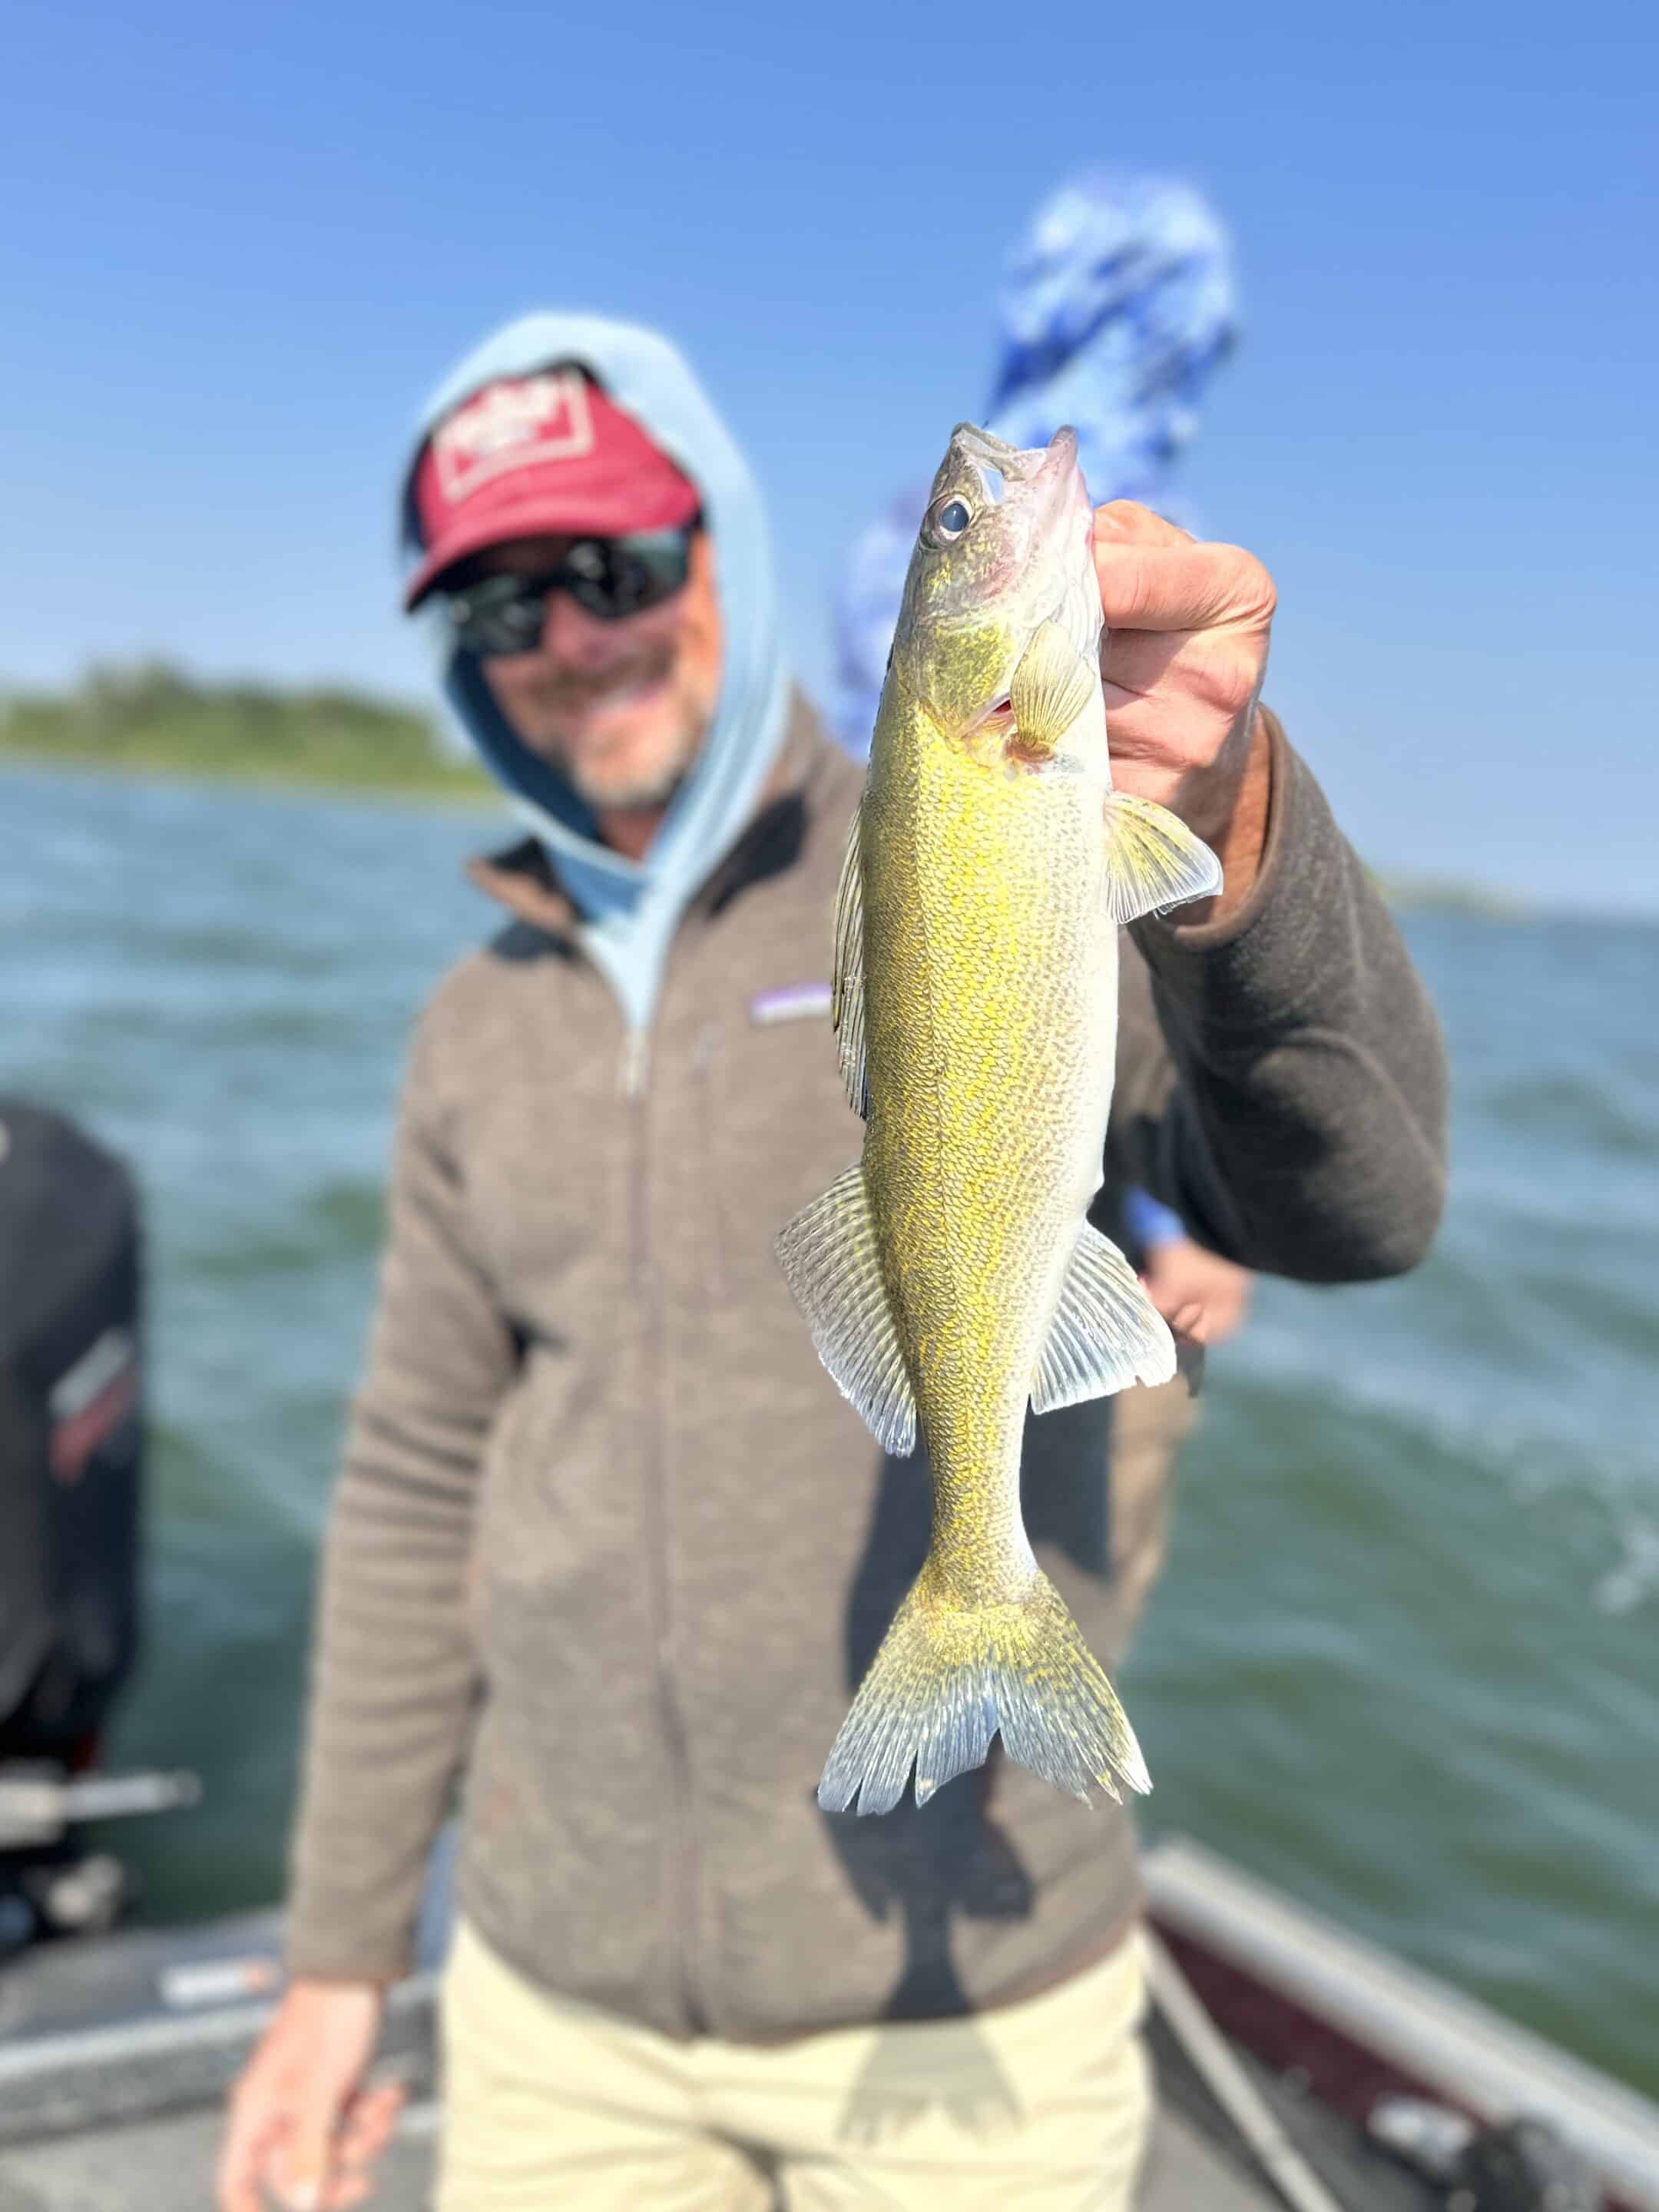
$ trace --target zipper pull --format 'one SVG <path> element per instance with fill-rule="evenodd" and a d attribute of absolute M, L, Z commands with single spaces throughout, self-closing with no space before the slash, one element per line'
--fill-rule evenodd
<path fill-rule="evenodd" d="M 649 1030 L 644 1028 L 630 1028 L 627 1033 L 619 1072 L 619 1091 L 623 1097 L 636 1098 L 643 1095 L 647 1084 L 649 1059 Z"/>

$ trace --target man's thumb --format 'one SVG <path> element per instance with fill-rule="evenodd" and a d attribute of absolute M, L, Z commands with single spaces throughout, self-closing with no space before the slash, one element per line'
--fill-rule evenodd
<path fill-rule="evenodd" d="M 1109 544 L 1128 543 L 1170 546 L 1194 543 L 1191 533 L 1138 501 L 1121 500 L 1109 502 L 1095 510 L 1094 528 L 1096 538 Z"/>

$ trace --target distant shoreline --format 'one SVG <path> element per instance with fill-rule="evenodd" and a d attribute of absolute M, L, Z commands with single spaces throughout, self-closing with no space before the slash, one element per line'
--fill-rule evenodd
<path fill-rule="evenodd" d="M 91 666 L 73 686 L 59 693 L 0 692 L 0 757 L 46 768 L 193 778 L 267 788 L 361 793 L 426 800 L 489 801 L 497 787 L 474 759 L 447 757 L 434 716 L 420 703 L 339 686 L 281 686 L 257 680 L 205 679 L 161 660 Z"/>
<path fill-rule="evenodd" d="M 0 772 L 7 766 L 153 781 L 194 781 L 282 795 L 386 801 L 488 812 L 504 810 L 500 787 L 486 772 L 466 763 L 395 763 L 377 773 L 362 774 L 360 763 L 337 773 L 315 762 L 283 763 L 273 760 L 205 759 L 177 748 L 138 748 L 116 757 L 94 748 L 27 747 L 9 743 L 0 729 Z M 1393 877 L 1374 871 L 1375 880 L 1390 904 L 1403 909 L 1461 913 L 1498 922 L 1530 919 L 1540 909 L 1498 889 L 1460 881 Z"/>
<path fill-rule="evenodd" d="M 115 756 L 98 750 L 14 744 L 0 731 L 0 767 L 151 781 L 196 781 L 222 787 L 300 795 L 400 800 L 489 810 L 503 805 L 500 787 L 486 772 L 469 763 L 434 761 L 429 767 L 416 769 L 402 763 L 378 774 L 358 762 L 335 772 L 313 763 L 288 764 L 275 759 L 238 761 L 138 749 Z"/>
<path fill-rule="evenodd" d="M 437 724 L 424 705 L 340 686 L 303 687 L 202 678 L 162 660 L 90 666 L 70 689 L 54 694 L 0 691 L 0 762 L 40 770 L 201 782 L 267 792 L 502 812 L 504 805 L 498 784 L 473 758 L 447 757 Z M 1385 897 L 1401 908 L 1459 912 L 1504 921 L 1523 918 L 1536 910 L 1528 902 L 1479 884 L 1372 872 Z"/>

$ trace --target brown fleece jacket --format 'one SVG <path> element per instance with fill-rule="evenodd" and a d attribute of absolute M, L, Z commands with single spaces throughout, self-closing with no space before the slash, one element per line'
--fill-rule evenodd
<path fill-rule="evenodd" d="M 295 1972 L 385 1980 L 404 1970 L 425 1854 L 464 1778 L 460 1905 L 493 1948 L 537 1984 L 672 2033 L 761 2040 L 888 2017 L 935 2016 L 1012 2001 L 1076 1972 L 1120 1938 L 1138 1903 L 1128 1816 L 1078 1805 L 1005 1759 L 881 1820 L 820 1813 L 814 1786 L 851 1694 L 927 1548 L 930 1502 L 924 1464 L 884 1460 L 820 1367 L 771 1252 L 775 1233 L 858 1152 L 827 1019 L 830 901 L 860 773 L 799 713 L 769 803 L 688 909 L 672 948 L 643 1079 L 629 1080 L 619 1007 L 573 943 L 568 911 L 533 846 L 483 872 L 519 916 L 443 981 L 419 1025 L 401 1106 L 380 1302 L 327 1541 L 289 1949 Z M 1175 1207 L 1212 1248 L 1246 1265 L 1314 1280 L 1359 1279 L 1408 1267 L 1426 1250 L 1443 1197 L 1444 1073 L 1437 1026 L 1391 921 L 1276 724 L 1267 849 L 1243 908 L 1202 928 L 1147 920 L 1129 933 L 1102 1226 L 1131 1177 Z M 1115 1665 L 1157 1542 L 1157 1501 L 1121 1512 L 1116 1476 L 1158 1393 L 1030 1419 L 1022 1480 L 1033 1544 L 1103 1664 Z"/>

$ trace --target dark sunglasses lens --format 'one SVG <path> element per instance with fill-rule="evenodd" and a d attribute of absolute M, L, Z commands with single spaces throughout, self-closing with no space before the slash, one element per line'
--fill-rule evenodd
<path fill-rule="evenodd" d="M 450 600 L 450 613 L 459 642 L 468 651 L 483 655 L 508 655 L 532 649 L 539 639 L 545 613 L 546 589 L 544 584 L 506 575 L 490 578 Z"/>
<path fill-rule="evenodd" d="M 458 641 L 465 649 L 479 655 L 507 655 L 532 650 L 540 640 L 550 591 L 566 589 L 585 610 L 601 619 L 617 621 L 658 605 L 684 587 L 689 574 L 690 532 L 647 532 L 617 539 L 584 539 L 574 543 L 556 572 L 532 579 L 510 575 L 492 576 L 449 599 L 449 611 Z"/>
<path fill-rule="evenodd" d="M 574 546 L 565 565 L 573 593 L 584 606 L 605 619 L 619 619 L 656 605 L 684 586 L 689 571 L 689 532 L 647 533 L 609 541 L 590 541 Z"/>

